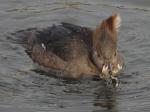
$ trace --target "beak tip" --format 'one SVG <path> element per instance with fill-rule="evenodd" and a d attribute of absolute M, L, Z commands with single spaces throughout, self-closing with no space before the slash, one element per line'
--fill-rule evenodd
<path fill-rule="evenodd" d="M 119 81 L 117 77 L 111 77 L 112 81 L 112 82 L 116 88 L 117 87 L 119 86 Z"/>

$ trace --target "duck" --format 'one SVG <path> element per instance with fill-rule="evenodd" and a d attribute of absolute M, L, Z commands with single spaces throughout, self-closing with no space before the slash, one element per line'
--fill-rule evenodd
<path fill-rule="evenodd" d="M 33 61 L 34 62 L 39 64 L 50 69 L 56 70 L 60 70 L 64 74 L 63 77 L 76 78 L 74 79 L 79 78 L 83 76 L 97 76 L 102 79 L 107 80 L 113 80 L 113 79 L 117 80 L 117 77 L 123 69 L 123 59 L 118 50 L 117 44 L 118 40 L 118 34 L 121 24 L 121 18 L 119 14 L 113 14 L 107 18 L 102 21 L 95 29 L 88 28 L 83 26 L 75 25 L 71 23 L 62 22 L 61 24 L 57 25 L 53 25 L 49 27 L 45 28 L 35 28 L 22 31 L 21 32 L 20 38 L 22 38 L 23 45 L 25 49 L 26 52 Z"/>

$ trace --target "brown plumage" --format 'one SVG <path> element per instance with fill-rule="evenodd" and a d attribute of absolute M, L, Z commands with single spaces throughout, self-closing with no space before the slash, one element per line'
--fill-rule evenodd
<path fill-rule="evenodd" d="M 24 47 L 25 47 L 27 53 L 32 59 L 35 62 L 51 69 L 60 70 L 64 73 L 64 76 L 69 77 L 76 78 L 80 77 L 84 75 L 88 75 L 90 76 L 97 75 L 105 79 L 111 78 L 115 76 L 121 71 L 123 64 L 122 60 L 117 49 L 117 34 L 118 28 L 120 24 L 120 16 L 116 15 L 110 16 L 107 20 L 103 20 L 101 24 L 97 26 L 95 30 L 92 30 L 88 28 L 74 25 L 69 23 L 63 23 L 60 25 L 54 25 L 45 29 L 32 29 L 24 31 L 21 31 L 19 37 L 20 38 L 22 37 Z"/>

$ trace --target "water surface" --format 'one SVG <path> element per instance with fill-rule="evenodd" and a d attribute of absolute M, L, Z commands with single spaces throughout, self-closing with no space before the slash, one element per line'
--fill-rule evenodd
<path fill-rule="evenodd" d="M 0 0 L 0 112 L 76 112 L 145 112 L 149 112 L 150 98 L 150 29 L 150 1 L 146 0 L 136 0 L 132 1 L 128 0 L 111 0 L 113 1 L 105 0 L 78 0 L 74 1 L 68 0 Z M 75 81 L 68 81 L 45 75 L 45 73 L 41 72 L 28 56 L 25 54 L 24 49 L 21 45 L 14 43 L 6 36 L 18 30 L 34 27 L 46 27 L 52 25 L 53 23 L 58 24 L 62 21 L 71 22 L 78 25 L 87 26 L 93 28 L 104 19 L 115 13 L 120 13 L 122 20 L 122 25 L 120 31 L 118 44 L 120 52 L 122 52 L 126 66 L 124 70 L 120 75 L 120 84 L 118 88 L 108 87 L 101 81 L 87 79 Z"/>

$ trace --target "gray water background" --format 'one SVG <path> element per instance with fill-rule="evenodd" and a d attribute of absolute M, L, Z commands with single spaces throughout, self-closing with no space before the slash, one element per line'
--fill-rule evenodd
<path fill-rule="evenodd" d="M 0 0 L 0 112 L 149 112 L 150 108 L 150 0 L 76 0 Z M 11 42 L 7 37 L 8 34 L 19 30 L 34 27 L 46 27 L 64 21 L 93 28 L 100 23 L 100 21 L 115 13 L 119 13 L 122 19 L 122 25 L 120 29 L 119 36 L 118 47 L 124 58 L 125 64 L 125 69 L 120 75 L 120 84 L 118 88 L 107 87 L 102 81 L 89 80 L 87 79 L 76 81 L 67 81 L 53 77 L 48 76 L 41 72 L 35 72 L 36 66 L 26 54 L 23 47 L 21 45 Z"/>

